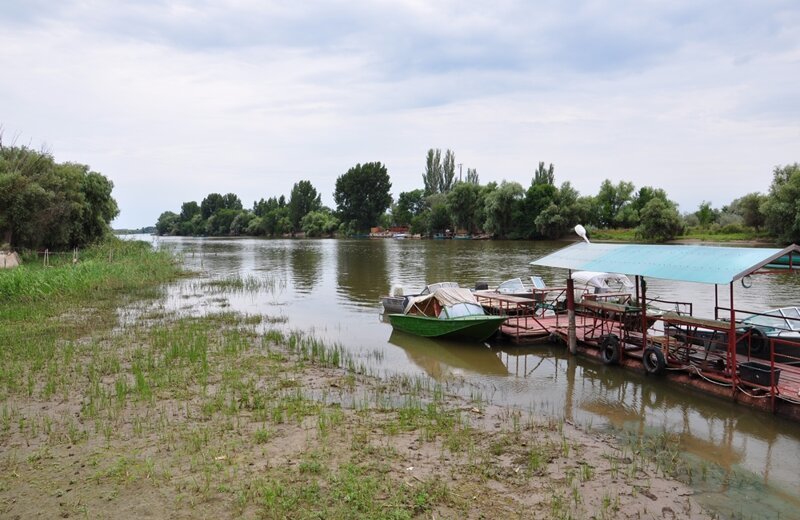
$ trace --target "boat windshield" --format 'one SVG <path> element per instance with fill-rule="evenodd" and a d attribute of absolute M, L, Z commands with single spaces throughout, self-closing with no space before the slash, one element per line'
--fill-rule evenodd
<path fill-rule="evenodd" d="M 485 314 L 481 306 L 477 304 L 467 303 L 458 303 L 451 306 L 443 307 L 439 315 L 439 319 L 446 319 L 463 317 L 468 316 L 477 316 Z"/>
<path fill-rule="evenodd" d="M 787 307 L 781 309 L 781 313 L 787 318 L 787 322 L 789 326 L 792 330 L 800 330 L 800 312 L 797 307 Z"/>
<path fill-rule="evenodd" d="M 515 279 L 508 280 L 502 283 L 498 286 L 497 291 L 501 293 L 520 293 L 527 292 L 522 281 L 520 278 L 513 278 Z"/>
<path fill-rule="evenodd" d="M 792 320 L 786 320 L 781 313 L 780 309 L 776 309 L 768 312 L 763 315 L 755 315 L 742 321 L 749 325 L 761 326 L 770 328 L 787 330 L 790 328 L 787 322 Z"/>

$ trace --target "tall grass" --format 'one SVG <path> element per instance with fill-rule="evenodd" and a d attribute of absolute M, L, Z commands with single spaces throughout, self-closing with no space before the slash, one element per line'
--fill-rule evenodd
<path fill-rule="evenodd" d="M 168 253 L 153 251 L 148 243 L 110 239 L 108 241 L 81 251 L 77 262 L 73 262 L 71 255 L 68 262 L 59 261 L 55 266 L 46 266 L 33 255 L 25 255 L 22 265 L 14 269 L 0 270 L 0 307 L 26 302 L 32 302 L 61 297 L 89 297 L 95 292 L 150 286 L 175 277 L 179 269 L 178 265 Z"/>

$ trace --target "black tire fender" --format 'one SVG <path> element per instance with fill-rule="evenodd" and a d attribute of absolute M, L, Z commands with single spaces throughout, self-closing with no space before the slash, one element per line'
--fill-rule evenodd
<path fill-rule="evenodd" d="M 644 351 L 642 361 L 645 370 L 647 374 L 657 375 L 663 373 L 666 368 L 666 359 L 661 349 L 654 347 L 647 347 Z"/>
<path fill-rule="evenodd" d="M 619 364 L 621 357 L 621 345 L 618 337 L 613 334 L 608 334 L 603 337 L 600 342 L 601 354 L 603 362 L 607 365 L 614 365 Z"/>
<path fill-rule="evenodd" d="M 768 346 L 769 340 L 761 329 L 752 326 L 749 330 L 751 336 L 750 341 L 750 353 L 757 355 L 762 355 L 768 353 Z"/>

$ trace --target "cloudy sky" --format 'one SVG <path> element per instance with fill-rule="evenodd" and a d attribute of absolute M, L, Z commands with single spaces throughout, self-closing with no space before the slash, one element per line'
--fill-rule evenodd
<path fill-rule="evenodd" d="M 395 194 L 420 187 L 428 148 L 452 149 L 463 168 L 477 168 L 481 182 L 512 180 L 528 186 L 538 161 L 554 162 L 557 183 L 569 180 L 582 194 L 595 194 L 603 178 L 661 187 L 687 212 L 706 199 L 718 207 L 747 192 L 768 190 L 773 167 L 800 161 L 800 4 L 795 0 L 541 1 L 265 1 L 249 0 L 197 1 L 3 0 L 0 19 L 0 119 L 5 141 L 50 149 L 58 161 L 84 162 L 113 180 L 121 214 L 113 225 L 124 228 L 152 225 L 164 210 L 179 211 L 182 201 L 201 201 L 209 192 L 236 193 L 249 208 L 256 199 L 289 193 L 295 181 L 310 180 L 331 207 L 336 178 L 357 163 L 380 161 L 387 165 Z"/>

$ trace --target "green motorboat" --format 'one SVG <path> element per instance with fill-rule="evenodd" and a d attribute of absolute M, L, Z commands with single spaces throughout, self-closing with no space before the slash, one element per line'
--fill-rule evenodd
<path fill-rule="evenodd" d="M 496 332 L 505 320 L 505 317 L 486 315 L 483 309 L 468 289 L 447 287 L 438 289 L 429 294 L 411 298 L 406 306 L 403 314 L 388 314 L 393 329 L 424 337 L 449 338 L 457 338 L 475 341 L 483 341 Z"/>

